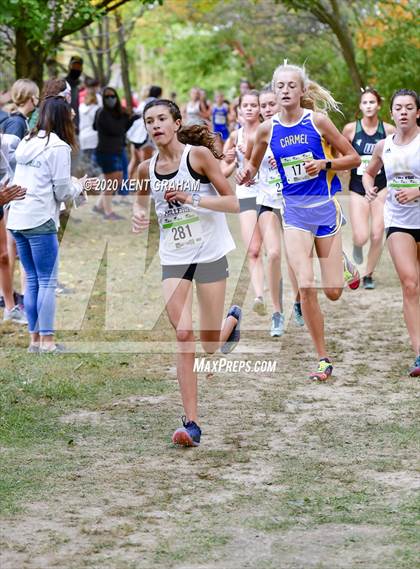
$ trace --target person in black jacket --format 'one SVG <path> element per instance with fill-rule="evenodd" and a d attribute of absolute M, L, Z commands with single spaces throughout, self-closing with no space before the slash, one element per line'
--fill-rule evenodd
<path fill-rule="evenodd" d="M 106 87 L 103 92 L 103 107 L 97 111 L 93 127 L 98 133 L 98 144 L 95 155 L 96 160 L 105 176 L 106 186 L 93 210 L 94 212 L 102 214 L 107 219 L 111 221 L 121 219 L 119 215 L 112 211 L 112 195 L 120 188 L 123 177 L 123 172 L 127 170 L 128 162 L 125 148 L 126 144 L 126 133 L 134 121 L 140 117 L 135 115 L 131 117 L 121 106 L 120 100 L 116 90 L 111 87 Z"/>
<path fill-rule="evenodd" d="M 66 77 L 65 76 L 65 81 L 70 85 L 71 89 L 71 106 L 75 112 L 75 116 L 74 121 L 76 129 L 76 133 L 78 134 L 79 128 L 79 103 L 80 77 L 83 71 L 83 59 L 77 55 L 73 55 L 69 62 L 69 71 Z"/>

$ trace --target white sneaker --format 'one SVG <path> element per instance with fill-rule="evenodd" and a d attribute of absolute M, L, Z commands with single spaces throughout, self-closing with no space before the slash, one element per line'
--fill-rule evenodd
<path fill-rule="evenodd" d="M 25 325 L 29 323 L 28 322 L 25 314 L 23 310 L 17 305 L 10 309 L 9 311 L 6 307 L 4 310 L 3 320 Z"/>
<path fill-rule="evenodd" d="M 259 296 L 254 299 L 253 308 L 252 306 L 253 311 L 260 315 L 261 316 L 267 315 L 267 311 L 265 303 L 263 297 Z"/>

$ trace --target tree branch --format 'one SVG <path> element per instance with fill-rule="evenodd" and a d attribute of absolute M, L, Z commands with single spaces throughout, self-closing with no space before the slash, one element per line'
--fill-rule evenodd
<path fill-rule="evenodd" d="M 88 18 L 83 20 L 71 20 L 71 17 L 69 18 L 59 32 L 53 36 L 53 43 L 59 43 L 61 39 L 80 30 L 94 22 L 97 16 L 100 15 L 101 11 L 106 14 L 128 2 L 130 0 L 105 0 L 95 6 L 95 13 Z"/>

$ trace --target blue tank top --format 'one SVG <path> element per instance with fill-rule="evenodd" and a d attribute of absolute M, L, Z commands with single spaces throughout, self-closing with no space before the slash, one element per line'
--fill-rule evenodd
<path fill-rule="evenodd" d="M 220 128 L 221 126 L 226 127 L 227 121 L 228 111 L 227 107 L 224 105 L 221 107 L 214 106 L 212 112 L 212 122 L 214 127 L 218 127 Z"/>
<path fill-rule="evenodd" d="M 335 172 L 328 170 L 321 170 L 317 176 L 310 176 L 305 172 L 304 162 L 314 159 L 332 159 L 331 148 L 315 126 L 313 122 L 313 111 L 306 109 L 297 123 L 289 125 L 282 124 L 278 115 L 272 116 L 272 131 L 270 143 L 270 147 L 278 165 L 278 169 L 283 183 L 283 197 L 286 205 L 300 207 L 313 207 L 326 202 L 332 198 L 334 194 L 341 190 L 341 184 Z"/>

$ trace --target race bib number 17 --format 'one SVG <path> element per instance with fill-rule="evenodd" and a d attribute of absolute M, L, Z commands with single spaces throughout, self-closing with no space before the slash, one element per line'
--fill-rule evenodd
<path fill-rule="evenodd" d="M 306 172 L 305 167 L 305 162 L 313 160 L 313 156 L 312 152 L 308 152 L 301 154 L 280 159 L 284 169 L 287 180 L 289 184 L 299 183 L 307 180 L 312 179 L 317 177 L 317 175 L 310 175 Z"/>

